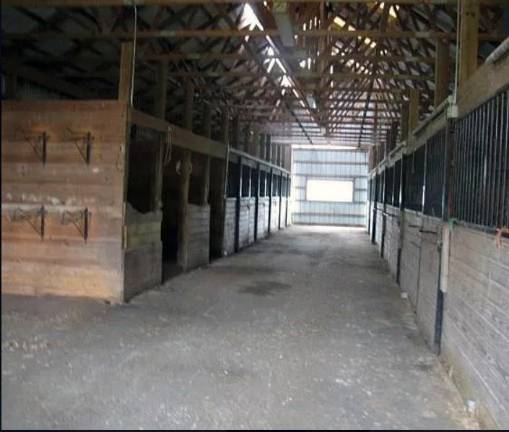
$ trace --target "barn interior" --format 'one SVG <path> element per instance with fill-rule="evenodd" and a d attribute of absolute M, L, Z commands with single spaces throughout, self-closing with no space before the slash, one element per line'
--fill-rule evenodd
<path fill-rule="evenodd" d="M 2 0 L 2 116 L 2 428 L 69 429 L 262 429 L 509 428 L 509 2 L 497 0 Z"/>

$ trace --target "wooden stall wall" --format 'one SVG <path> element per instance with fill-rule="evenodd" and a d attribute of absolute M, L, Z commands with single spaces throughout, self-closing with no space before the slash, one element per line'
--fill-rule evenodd
<path fill-rule="evenodd" d="M 122 228 L 124 187 L 124 176 L 127 105 L 114 101 L 3 101 L 2 106 L 2 292 L 33 295 L 50 294 L 92 297 L 118 301 L 123 300 L 123 278 Z"/>
<path fill-rule="evenodd" d="M 239 249 L 247 246 L 251 243 L 250 238 L 250 231 L 252 230 L 254 234 L 254 228 L 253 224 L 254 220 L 250 215 L 254 215 L 254 200 L 248 197 L 240 198 L 239 230 Z"/>
<path fill-rule="evenodd" d="M 398 270 L 398 252 L 400 245 L 400 230 L 399 209 L 392 206 L 387 206 L 386 209 L 387 214 L 384 238 L 385 245 L 384 246 L 384 258 L 387 260 L 391 274 L 396 278 Z"/>
<path fill-rule="evenodd" d="M 210 249 L 210 205 L 203 205 L 189 204 L 188 214 L 189 220 L 189 225 L 188 264 L 187 268 L 190 269 L 208 264 L 209 263 Z"/>
<path fill-rule="evenodd" d="M 271 218 L 271 222 L 270 229 L 271 233 L 278 231 L 279 227 L 279 197 L 273 197 L 272 199 Z"/>
<path fill-rule="evenodd" d="M 450 246 L 449 276 L 444 307 L 444 318 L 442 342 L 442 356 L 448 365 L 454 381 L 466 398 L 477 401 L 478 412 L 487 427 L 509 425 L 509 390 L 507 373 L 509 366 L 509 240 L 502 238 L 497 246 L 493 235 L 460 226 L 454 226 L 451 233 Z"/>
<path fill-rule="evenodd" d="M 258 221 L 258 238 L 261 239 L 267 237 L 268 233 L 268 217 L 269 199 L 270 198 L 266 197 L 259 198 Z"/>
<path fill-rule="evenodd" d="M 415 311 L 418 325 L 429 347 L 438 352 L 464 399 L 475 401 L 475 411 L 484 426 L 491 428 L 502 428 L 509 423 L 509 386 L 507 382 L 509 367 L 509 239 L 501 235 L 509 220 L 508 198 L 501 198 L 496 205 L 494 196 L 507 197 L 509 120 L 507 106 L 509 99 L 509 57 L 497 64 L 485 64 L 460 89 L 457 109 L 459 117 L 448 122 L 444 113 L 438 115 L 420 128 L 419 137 L 412 140 L 406 154 L 426 142 L 425 186 L 422 190 L 423 208 L 419 211 L 406 209 L 399 215 L 402 252 L 400 263 L 400 287 L 406 292 Z M 397 231 L 394 225 L 386 225 L 384 257 L 391 262 L 397 244 L 390 239 L 390 230 Z M 433 153 L 452 159 L 452 170 L 447 172 L 448 160 L 444 162 L 445 177 L 438 173 L 440 165 L 430 165 L 434 157 Z M 376 242 L 380 248 L 380 219 L 376 218 Z M 445 149 L 431 150 L 445 137 Z M 475 123 L 471 120 L 463 121 L 466 116 L 475 117 Z M 449 188 L 444 189 L 445 179 L 449 180 Z M 416 190 L 421 197 L 420 184 Z M 439 135 L 445 129 L 445 135 Z"/>
<path fill-rule="evenodd" d="M 234 253 L 235 249 L 235 228 L 236 206 L 236 198 L 227 198 L 225 206 L 224 229 L 223 244 L 223 256 L 229 255 Z"/>

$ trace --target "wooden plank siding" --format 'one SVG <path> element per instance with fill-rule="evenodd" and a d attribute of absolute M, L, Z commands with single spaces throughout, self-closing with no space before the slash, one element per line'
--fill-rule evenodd
<path fill-rule="evenodd" d="M 120 302 L 123 298 L 123 264 L 122 237 L 125 153 L 127 114 L 127 105 L 114 101 L 3 101 L 2 107 L 2 292 L 21 294 L 53 294 L 91 297 Z M 41 207 L 45 209 L 44 230 L 42 238 L 28 222 L 13 221 L 14 213 L 20 210 Z M 86 242 L 76 225 L 61 223 L 65 211 L 85 211 L 89 211 L 88 234 Z M 77 148 L 86 133 L 91 133 L 90 163 L 88 165 Z M 31 145 L 37 148 L 39 136 L 44 132 L 47 137 L 45 164 Z"/>

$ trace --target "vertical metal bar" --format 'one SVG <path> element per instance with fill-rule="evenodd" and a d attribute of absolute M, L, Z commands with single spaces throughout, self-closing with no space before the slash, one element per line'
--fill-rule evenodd
<path fill-rule="evenodd" d="M 475 224 L 480 224 L 480 212 L 482 205 L 483 199 L 481 196 L 483 192 L 483 133 L 482 133 L 484 118 L 484 106 L 480 106 L 476 111 L 478 115 L 476 128 L 475 153 L 475 158 L 476 172 L 475 179 L 476 183 L 475 201 L 473 220 Z"/>
<path fill-rule="evenodd" d="M 470 150 L 469 154 L 470 156 L 470 160 L 469 179 L 466 192 L 466 196 L 469 198 L 468 202 L 468 206 L 467 221 L 472 222 L 474 218 L 474 211 L 475 213 L 474 204 L 475 200 L 474 196 L 475 182 L 476 173 L 475 158 L 475 148 L 476 150 L 475 141 L 475 132 L 477 125 L 477 120 L 478 112 L 474 111 L 471 118 L 472 120 L 470 124 L 469 138 Z"/>
<path fill-rule="evenodd" d="M 488 104 L 487 139 L 488 140 L 487 161 L 488 190 L 487 195 L 487 200 L 485 214 L 485 224 L 488 226 L 495 226 L 496 224 L 495 220 L 496 212 L 495 204 L 496 200 L 495 198 L 497 183 L 497 173 L 496 164 L 498 149 L 496 138 L 495 122 L 496 108 L 498 100 L 498 97 L 491 99 Z"/>
<path fill-rule="evenodd" d="M 493 206 L 493 226 L 498 227 L 503 225 L 503 217 L 504 211 L 503 204 L 504 188 L 503 184 L 504 174 L 504 153 L 503 132 L 503 128 L 507 127 L 502 120 L 505 108 L 504 93 L 503 93 L 497 97 L 494 107 L 493 130 L 494 128 L 493 138 L 497 150 L 495 160 L 496 181 L 495 190 L 495 194 Z"/>
<path fill-rule="evenodd" d="M 420 211 L 422 213 L 424 212 L 427 183 L 427 173 L 426 175 L 427 167 L 427 158 L 428 148 L 429 142 L 428 141 L 423 145 L 424 151 L 422 175 L 422 183 L 420 192 L 421 196 L 421 200 Z M 421 148 L 421 153 L 422 151 L 422 146 Z"/>
<path fill-rule="evenodd" d="M 458 169 L 461 173 L 461 180 L 460 205 L 461 211 L 458 217 L 466 221 L 467 209 L 467 203 L 468 205 L 466 189 L 468 184 L 468 176 L 470 172 L 469 153 L 470 145 L 469 137 L 471 117 L 467 115 L 462 122 L 462 138 L 461 143 L 459 143 L 458 151 L 461 156 L 461 159 L 458 165 Z"/>
<path fill-rule="evenodd" d="M 462 155 L 459 150 L 459 146 L 460 138 L 463 132 L 463 120 L 459 120 L 454 123 L 453 151 L 452 169 L 453 173 L 454 184 L 452 190 L 453 208 L 450 210 L 452 211 L 448 216 L 457 218 L 461 211 L 460 207 L 460 203 L 461 183 L 460 178 L 462 171 L 458 168 L 460 167 L 459 162 Z"/>
<path fill-rule="evenodd" d="M 486 161 L 487 153 L 487 145 L 488 141 L 487 132 L 487 103 L 484 103 L 481 107 L 480 113 L 481 119 L 478 132 L 479 136 L 478 161 L 479 173 L 479 182 L 478 205 L 478 211 L 476 217 L 476 222 L 479 226 L 484 224 L 483 217 L 484 210 L 487 200 L 486 198 L 488 181 L 488 177 Z"/>
<path fill-rule="evenodd" d="M 501 188 L 502 193 L 500 210 L 501 214 L 501 219 L 500 226 L 509 226 L 509 90 L 506 90 L 504 99 L 503 108 L 501 111 L 503 131 L 501 142 L 503 140 L 503 149 L 504 155 L 501 162 L 502 171 L 503 178 Z"/>
<path fill-rule="evenodd" d="M 465 201 L 465 207 L 464 220 L 471 222 L 470 214 L 471 206 L 471 202 L 470 198 L 473 193 L 472 187 L 473 165 L 471 162 L 472 160 L 472 151 L 473 139 L 472 132 L 474 128 L 474 113 L 470 113 L 468 116 L 468 123 L 466 141 L 466 160 L 467 164 L 463 167 L 466 169 L 465 174 L 465 185 L 463 194 L 463 198 Z"/>

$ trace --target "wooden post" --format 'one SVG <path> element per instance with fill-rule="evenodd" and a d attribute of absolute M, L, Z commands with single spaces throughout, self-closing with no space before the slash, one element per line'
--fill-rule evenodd
<path fill-rule="evenodd" d="M 479 0 L 461 0 L 460 11 L 460 30 L 459 53 L 459 70 L 458 81 L 460 86 L 474 73 L 478 66 L 479 30 L 479 17 L 480 13 Z"/>
<path fill-rule="evenodd" d="M 191 168 L 191 152 L 185 151 L 181 160 L 179 193 L 178 212 L 179 217 L 178 220 L 178 263 L 184 270 L 187 269 L 188 261 L 189 237 L 188 205 Z"/>
<path fill-rule="evenodd" d="M 200 204 L 205 206 L 208 202 L 209 191 L 210 185 L 210 165 L 211 163 L 210 156 L 205 156 L 203 172 L 201 187 L 200 192 Z M 204 110 L 203 125 L 203 129 L 202 131 L 203 135 L 209 138 L 211 137 L 212 121 L 212 108 L 210 104 L 205 104 Z"/>
<path fill-rule="evenodd" d="M 243 144 L 241 148 L 244 152 L 249 152 L 250 144 L 250 131 L 249 124 L 247 124 L 244 129 L 244 135 Z"/>
<path fill-rule="evenodd" d="M 278 176 L 279 188 L 279 207 L 278 212 L 279 210 L 278 219 L 278 228 L 280 231 L 281 227 L 281 222 L 282 202 L 282 183 L 283 175 L 280 171 L 280 175 Z"/>
<path fill-rule="evenodd" d="M 189 241 L 188 200 L 189 196 L 190 178 L 192 167 L 191 161 L 192 157 L 190 150 L 185 150 L 181 161 L 180 174 L 178 213 L 178 251 L 177 255 L 178 263 L 185 271 L 188 265 Z M 192 131 L 194 85 L 189 79 L 186 83 L 186 89 L 184 115 L 184 127 Z"/>
<path fill-rule="evenodd" d="M 239 114 L 235 115 L 232 121 L 232 136 L 231 143 L 233 148 L 239 149 L 240 145 L 240 123 Z"/>
<path fill-rule="evenodd" d="M 286 184 L 286 189 L 285 193 L 286 199 L 286 204 L 285 223 L 285 227 L 289 226 L 288 225 L 288 212 L 289 206 L 290 192 L 291 180 L 290 175 L 287 175 Z"/>
<path fill-rule="evenodd" d="M 254 231 L 254 241 L 257 241 L 258 235 L 258 221 L 259 209 L 260 187 L 260 165 L 258 162 L 256 170 L 256 179 L 255 200 L 255 210 Z"/>
<path fill-rule="evenodd" d="M 419 122 L 419 90 L 415 89 L 410 90 L 409 98 L 410 98 L 409 102 L 408 125 L 410 135 L 417 126 Z"/>
<path fill-rule="evenodd" d="M 191 131 L 192 131 L 193 127 L 193 111 L 194 89 L 194 85 L 190 79 L 187 79 L 185 83 L 185 91 L 184 112 L 183 127 Z"/>
<path fill-rule="evenodd" d="M 401 134 L 401 140 L 404 141 L 408 139 L 409 128 L 408 128 L 409 106 L 408 102 L 404 102 L 402 105 L 401 120 L 401 128 L 400 126 Z M 375 161 L 375 166 L 379 161 L 378 154 L 377 157 Z"/>
<path fill-rule="evenodd" d="M 167 98 L 167 76 L 168 66 L 167 62 L 163 62 L 158 66 L 156 77 L 156 91 L 154 95 L 154 103 L 153 108 L 154 116 L 165 119 Z M 155 177 L 153 197 L 154 209 L 159 210 L 162 205 L 161 201 L 163 177 L 164 173 L 163 160 L 164 157 L 165 143 L 161 143 L 159 147 L 158 153 L 155 164 Z"/>
<path fill-rule="evenodd" d="M 268 232 L 269 236 L 271 232 L 271 222 L 272 204 L 272 200 L 273 186 L 272 188 L 273 182 L 273 168 L 270 168 L 269 175 L 268 188 L 269 186 L 269 199 L 268 220 Z"/>
<path fill-rule="evenodd" d="M 265 142 L 266 138 L 265 133 L 261 133 L 259 136 L 258 149 L 258 154 L 257 156 L 261 159 L 265 159 L 265 155 L 266 151 L 265 146 Z"/>
<path fill-rule="evenodd" d="M 450 67 L 449 44 L 440 39 L 436 39 L 436 46 L 435 69 L 435 83 L 434 106 L 437 107 L 447 98 L 450 76 L 449 77 Z"/>
<path fill-rule="evenodd" d="M 224 142 L 224 159 L 220 158 L 212 158 L 211 163 L 212 180 L 210 183 L 210 203 L 211 225 L 210 229 L 211 241 L 211 251 L 213 256 L 218 257 L 224 255 L 224 236 L 226 185 L 227 174 L 229 123 L 228 111 L 226 109 L 221 112 L 221 121 L 220 125 L 221 129 L 220 141 Z"/>
<path fill-rule="evenodd" d="M 123 101 L 132 105 L 131 95 L 131 91 L 133 82 L 133 76 L 134 72 L 133 67 L 134 45 L 133 42 L 122 42 L 121 45 L 120 72 L 119 78 L 118 95 L 118 100 Z"/>
<path fill-rule="evenodd" d="M 156 74 L 156 82 L 154 98 L 153 109 L 154 116 L 165 119 L 166 115 L 167 88 L 168 61 L 162 61 L 157 65 Z"/>
<path fill-rule="evenodd" d="M 234 249 L 235 252 L 238 252 L 240 248 L 240 214 L 242 193 L 243 183 L 243 170 L 242 157 L 239 156 L 238 161 L 238 173 L 237 186 L 236 203 L 235 226 Z"/>
<path fill-rule="evenodd" d="M 266 136 L 266 160 L 270 162 L 272 161 L 272 148 L 271 137 L 268 133 Z"/>
<path fill-rule="evenodd" d="M 17 90 L 18 78 L 17 74 L 13 73 L 7 73 L 3 76 L 5 76 L 5 83 L 6 87 L 5 98 L 8 99 L 16 99 Z"/>

